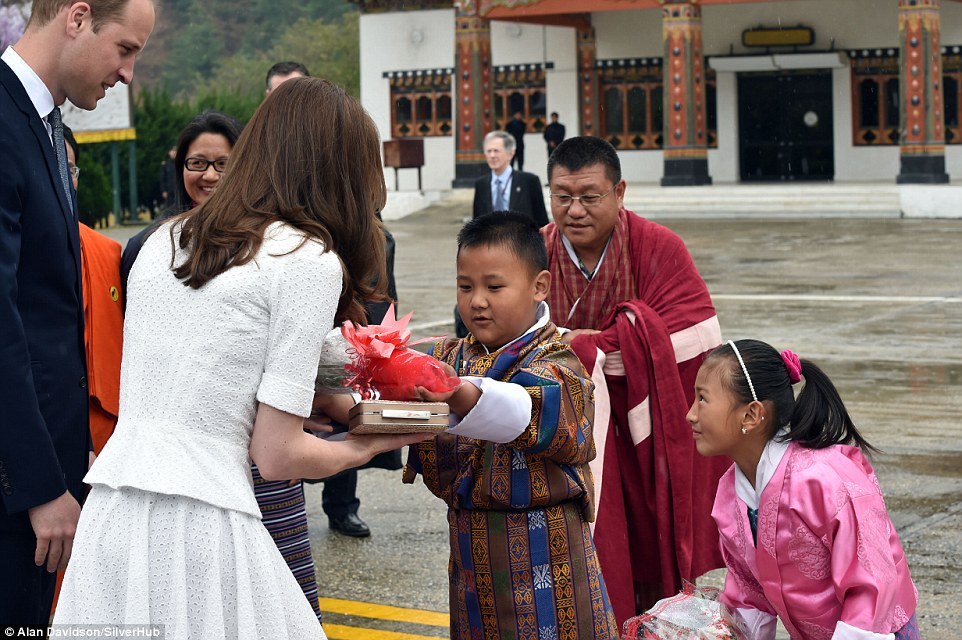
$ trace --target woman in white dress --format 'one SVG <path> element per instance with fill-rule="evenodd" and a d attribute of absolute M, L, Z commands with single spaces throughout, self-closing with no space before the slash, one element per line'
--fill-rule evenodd
<path fill-rule="evenodd" d="M 425 435 L 358 437 L 332 443 L 303 431 L 314 397 L 313 383 L 324 334 L 342 320 L 362 321 L 370 286 L 384 263 L 382 233 L 375 216 L 386 198 L 376 126 L 361 106 L 335 85 L 320 79 L 306 78 L 285 82 L 264 101 L 239 139 L 220 186 L 205 204 L 168 222 L 146 241 L 129 277 L 119 421 L 115 433 L 84 481 L 93 486 L 82 512 L 54 624 L 163 624 L 167 640 L 229 638 L 325 638 L 323 630 L 263 524 L 253 493 L 249 459 L 270 479 L 323 477 L 361 464 L 377 453 L 424 439 Z"/>

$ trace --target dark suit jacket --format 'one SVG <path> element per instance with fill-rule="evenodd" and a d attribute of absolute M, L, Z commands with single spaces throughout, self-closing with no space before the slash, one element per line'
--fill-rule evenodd
<path fill-rule="evenodd" d="M 78 222 L 61 185 L 55 154 L 43 123 L 17 76 L 0 60 L 0 413 L 0 531 L 32 531 L 25 510 L 53 500 L 69 489 L 79 501 L 90 446 Z"/>
<path fill-rule="evenodd" d="M 511 211 L 528 215 L 541 227 L 547 224 L 548 220 L 541 183 L 537 175 L 521 171 L 513 171 L 509 207 Z M 489 171 L 476 180 L 473 207 L 473 219 L 493 211 L 493 205 L 491 195 L 491 172 Z"/>

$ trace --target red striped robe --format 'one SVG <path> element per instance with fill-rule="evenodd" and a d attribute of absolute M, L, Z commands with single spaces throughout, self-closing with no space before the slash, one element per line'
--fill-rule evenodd
<path fill-rule="evenodd" d="M 543 229 L 549 255 L 549 268 L 555 281 L 548 301 L 553 318 L 563 325 L 575 300 L 579 300 L 576 316 L 591 318 L 588 325 L 566 327 L 602 329 L 602 334 L 578 337 L 572 346 L 596 383 L 596 417 L 594 434 L 598 456 L 591 464 L 595 480 L 597 515 L 593 536 L 618 624 L 651 606 L 657 599 L 678 593 L 683 579 L 692 581 L 702 573 L 722 566 L 716 529 L 710 515 L 717 481 L 731 462 L 723 458 L 699 457 L 685 416 L 693 398 L 695 374 L 708 352 L 721 342 L 720 330 L 708 290 L 683 242 L 674 232 L 623 209 L 603 263 L 588 286 L 564 248 L 554 223 Z M 617 290 L 622 300 L 611 300 L 611 290 Z"/>

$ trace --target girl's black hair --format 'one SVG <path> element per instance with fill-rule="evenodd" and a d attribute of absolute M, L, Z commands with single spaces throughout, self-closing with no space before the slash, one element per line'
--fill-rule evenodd
<path fill-rule="evenodd" d="M 755 340 L 739 340 L 735 343 L 742 358 L 759 401 L 771 403 L 772 436 L 785 426 L 789 428 L 784 440 L 795 441 L 808 448 L 815 449 L 825 448 L 835 444 L 853 444 L 866 451 L 877 451 L 856 429 L 835 386 L 824 372 L 810 360 L 800 359 L 805 385 L 796 400 L 787 367 L 780 354 L 769 344 Z M 754 400 L 747 380 L 731 346 L 726 343 L 710 353 L 706 361 L 724 358 L 729 366 L 729 374 L 723 382 L 740 402 L 749 403 Z"/>

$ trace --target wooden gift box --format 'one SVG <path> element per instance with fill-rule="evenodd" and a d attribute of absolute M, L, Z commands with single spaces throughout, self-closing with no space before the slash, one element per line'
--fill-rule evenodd
<path fill-rule="evenodd" d="M 357 403 L 349 412 L 349 431 L 357 434 L 376 433 L 417 433 L 421 432 L 440 433 L 446 430 L 448 426 L 449 406 L 445 403 L 419 402 L 403 402 L 379 400 L 367 400 Z"/>

